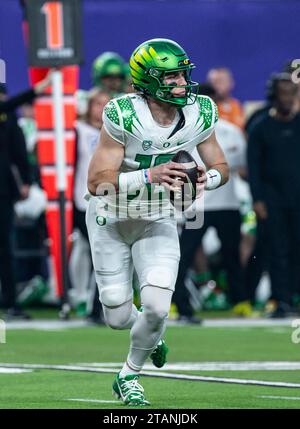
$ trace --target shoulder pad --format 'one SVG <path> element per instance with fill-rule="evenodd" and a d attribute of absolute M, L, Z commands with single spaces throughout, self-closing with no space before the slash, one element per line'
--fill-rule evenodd
<path fill-rule="evenodd" d="M 204 124 L 204 126 L 203 131 L 213 126 L 218 120 L 218 111 L 216 103 L 209 97 L 207 96 L 199 96 L 198 95 L 197 100 L 199 107 L 199 120 L 203 118 Z"/>
<path fill-rule="evenodd" d="M 116 99 L 115 102 L 117 103 L 122 119 L 124 129 L 128 132 L 131 133 L 133 132 L 132 129 L 134 126 L 134 120 L 135 120 L 141 125 L 140 121 L 138 117 L 130 96 L 129 95 L 125 95 Z"/>
<path fill-rule="evenodd" d="M 120 125 L 120 122 L 118 112 L 113 99 L 106 104 L 106 105 L 104 109 L 104 112 L 110 121 L 117 125 Z"/>

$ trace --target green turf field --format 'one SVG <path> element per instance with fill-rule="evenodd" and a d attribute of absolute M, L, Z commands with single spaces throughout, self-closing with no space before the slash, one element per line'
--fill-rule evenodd
<path fill-rule="evenodd" d="M 111 385 L 113 374 L 97 372 L 75 371 L 67 370 L 71 364 L 80 367 L 96 363 L 94 368 L 103 368 L 103 363 L 121 363 L 127 355 L 128 331 L 114 331 L 104 327 L 86 327 L 69 329 L 67 323 L 65 328 L 60 330 L 49 327 L 44 330 L 34 329 L 7 329 L 6 344 L 0 344 L 0 408 L 126 408 L 121 403 L 104 401 L 116 401 L 111 395 Z M 168 364 L 184 362 L 192 363 L 231 362 L 271 362 L 300 363 L 300 344 L 294 344 L 291 340 L 292 328 L 288 326 L 256 327 L 213 327 L 169 326 L 166 333 L 166 339 L 170 348 Z M 217 382 L 166 379 L 158 377 L 146 376 L 141 378 L 148 399 L 151 403 L 151 409 L 173 408 L 300 408 L 300 387 L 281 387 L 229 384 Z M 300 383 L 300 370 L 269 370 L 265 369 L 253 370 L 219 370 L 191 369 L 183 370 L 180 366 L 176 369 L 162 369 L 164 373 L 195 375 L 220 378 L 292 383 Z M 35 369 L 31 372 L 15 374 L 3 373 L 3 363 L 26 364 L 63 365 L 69 366 L 65 370 L 49 369 Z"/>

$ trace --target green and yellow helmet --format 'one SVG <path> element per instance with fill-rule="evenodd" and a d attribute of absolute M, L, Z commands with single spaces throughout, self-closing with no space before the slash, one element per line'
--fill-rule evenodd
<path fill-rule="evenodd" d="M 101 79 L 108 76 L 116 76 L 125 79 L 125 62 L 122 57 L 118 54 L 113 52 L 105 52 L 97 57 L 94 61 L 92 67 L 92 81 L 95 86 L 101 86 Z"/>
<path fill-rule="evenodd" d="M 152 39 L 143 43 L 135 49 L 130 59 L 130 69 L 135 89 L 155 99 L 181 106 L 194 103 L 197 97 L 192 92 L 193 87 L 197 87 L 198 83 L 191 81 L 191 70 L 196 67 L 191 63 L 186 53 L 180 45 L 173 41 L 168 39 Z M 167 85 L 163 82 L 165 74 L 179 71 L 184 71 L 187 85 L 179 86 L 186 88 L 186 93 L 185 97 L 174 97 L 171 92 L 174 85 Z"/>

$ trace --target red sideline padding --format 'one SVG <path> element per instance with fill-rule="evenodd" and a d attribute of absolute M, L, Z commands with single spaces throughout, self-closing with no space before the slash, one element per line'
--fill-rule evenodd
<path fill-rule="evenodd" d="M 60 254 L 60 247 L 61 243 L 60 230 L 59 207 L 58 202 L 48 202 L 46 214 L 48 233 L 50 240 L 50 249 L 54 267 L 56 283 L 56 294 L 61 297 L 63 293 L 62 280 L 62 270 Z M 45 135 L 40 137 L 37 143 L 38 147 L 38 157 L 40 165 L 55 166 L 55 158 L 54 137 L 52 136 L 45 142 Z M 73 95 L 78 88 L 79 70 L 78 66 L 69 66 L 61 68 L 63 79 L 63 86 L 64 96 Z M 41 112 L 39 106 L 36 108 L 38 132 L 43 127 L 45 131 L 45 121 L 53 126 L 52 111 L 48 108 Z M 65 132 L 66 158 L 66 162 L 70 165 L 74 165 L 75 147 L 75 137 L 69 137 Z M 33 85 L 45 77 L 49 70 L 46 68 L 35 68 L 29 67 L 29 78 L 32 85 Z M 67 237 L 70 237 L 72 230 L 72 219 L 73 217 L 71 200 L 66 203 L 66 225 Z M 66 127 L 69 124 L 71 129 L 75 120 L 75 108 L 64 107 Z M 44 181 L 44 188 L 49 197 L 52 193 L 53 189 L 53 180 L 55 176 L 54 173 L 50 183 L 47 183 L 46 175 L 41 174 L 42 182 Z M 28 47 L 28 24 L 25 19 L 22 24 L 25 43 Z M 70 174 L 68 181 L 67 197 L 71 198 L 73 186 Z M 46 96 L 52 94 L 52 89 L 50 88 L 45 91 Z M 70 248 L 70 244 L 67 238 L 67 248 L 69 254 Z M 47 131 L 54 131 L 51 128 Z M 75 107 L 75 102 L 73 101 L 73 106 Z M 50 122 L 48 119 L 51 114 Z M 46 113 L 46 119 L 43 118 Z"/>
<path fill-rule="evenodd" d="M 40 165 L 44 165 L 55 164 L 55 152 L 54 131 L 40 131 L 38 134 L 38 141 L 37 150 L 39 162 Z M 65 134 L 66 161 L 66 164 L 70 165 L 74 165 L 75 159 L 75 131 L 67 131 Z"/>
<path fill-rule="evenodd" d="M 41 167 L 41 180 L 43 189 L 45 189 L 47 193 L 48 199 L 52 200 L 56 199 L 57 200 L 59 196 L 56 189 L 56 173 L 54 167 Z M 65 196 L 66 200 L 71 201 L 73 196 L 74 171 L 73 167 L 67 169 L 66 175 L 67 181 L 67 188 L 65 192 Z"/>
<path fill-rule="evenodd" d="M 56 189 L 55 143 L 53 106 L 50 88 L 45 93 L 46 95 L 38 98 L 35 104 L 35 111 L 38 130 L 38 141 L 37 143 L 39 164 L 41 168 L 41 179 L 42 185 L 47 194 L 49 201 L 46 216 L 49 237 L 50 239 L 50 250 L 53 262 L 56 282 L 56 292 L 57 296 L 61 297 L 63 293 L 61 257 L 60 256 L 61 249 L 60 224 L 58 196 Z M 74 175 L 73 169 L 75 160 L 75 132 L 73 131 L 76 115 L 75 100 L 73 96 L 77 88 L 79 71 L 78 66 L 68 66 L 61 69 L 63 76 L 65 139 L 65 158 L 68 165 L 66 173 L 67 177 L 67 188 L 65 193 L 66 201 L 66 208 L 65 212 L 67 237 L 72 234 L 72 222 L 73 214 L 72 203 Z M 33 84 L 44 78 L 48 72 L 48 69 L 42 68 L 30 68 L 29 72 L 31 81 Z M 69 255 L 70 250 L 70 240 L 67 238 L 67 249 Z"/>
<path fill-rule="evenodd" d="M 54 115 L 52 109 L 53 108 L 52 103 L 52 98 L 48 98 L 46 99 L 42 99 L 38 100 L 35 104 L 35 118 L 37 122 L 39 129 L 54 129 Z M 70 100 L 66 100 L 64 96 L 64 105 L 63 107 L 64 113 L 65 129 L 72 129 L 74 126 L 74 121 L 76 117 L 76 112 L 74 99 Z"/>
<path fill-rule="evenodd" d="M 63 89 L 65 95 L 74 95 L 74 94 L 78 88 L 79 81 L 79 77 L 78 66 L 67 66 L 60 69 L 62 73 L 63 81 Z M 29 67 L 29 77 L 32 84 L 34 84 L 45 78 L 49 70 L 48 68 L 37 68 Z M 45 92 L 45 94 L 52 94 L 52 90 L 50 86 Z"/>
<path fill-rule="evenodd" d="M 57 282 L 56 292 L 58 296 L 62 296 L 63 291 L 62 284 L 60 280 L 62 277 L 62 266 L 60 254 L 61 239 L 59 226 L 60 224 L 59 211 L 59 207 L 58 203 L 50 203 L 47 210 L 46 214 L 46 218 L 48 230 L 50 241 L 51 254 L 54 264 L 54 270 L 55 278 L 58 279 Z M 70 237 L 72 230 L 72 224 L 73 210 L 70 202 L 66 204 L 65 216 L 66 218 L 66 233 L 67 237 Z M 67 251 L 69 257 L 71 244 L 70 239 L 67 239 Z"/>

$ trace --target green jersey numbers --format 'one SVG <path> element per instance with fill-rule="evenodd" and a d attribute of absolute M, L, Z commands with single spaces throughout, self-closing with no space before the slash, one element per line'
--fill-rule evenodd
<path fill-rule="evenodd" d="M 169 162 L 175 154 L 176 153 L 171 153 L 173 154 L 166 154 L 156 155 L 158 156 L 151 155 L 137 154 L 135 160 L 135 161 L 139 162 L 140 165 L 138 169 L 145 169 L 149 168 L 153 166 L 157 166 L 161 164 Z"/>

